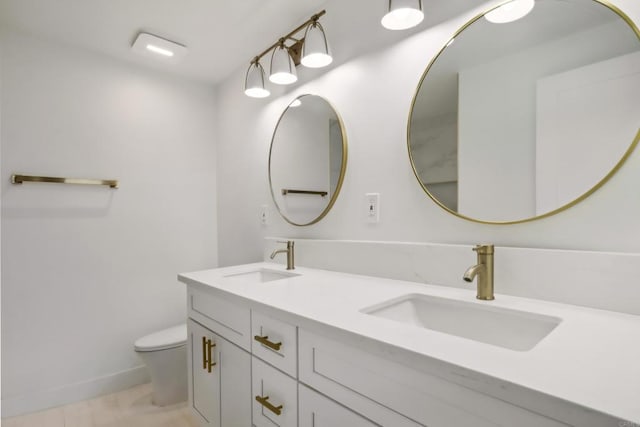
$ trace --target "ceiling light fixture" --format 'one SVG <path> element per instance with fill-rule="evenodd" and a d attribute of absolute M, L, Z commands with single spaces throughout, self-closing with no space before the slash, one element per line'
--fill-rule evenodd
<path fill-rule="evenodd" d="M 187 52 L 186 46 L 158 36 L 148 33 L 140 32 L 136 38 L 132 45 L 132 50 L 140 54 L 156 58 L 160 57 L 171 62 L 175 62 L 183 57 Z"/>
<path fill-rule="evenodd" d="M 270 91 L 264 86 L 265 74 L 264 69 L 260 63 L 260 59 L 273 50 L 269 70 L 269 80 L 274 83 L 282 85 L 291 84 L 297 81 L 297 75 L 296 66 L 300 64 L 310 68 L 319 68 L 329 65 L 332 60 L 324 29 L 317 20 L 327 12 L 323 9 L 294 30 L 282 37 L 275 43 L 258 55 L 252 60 L 245 78 L 245 94 L 251 97 L 262 98 L 270 95 Z M 305 29 L 303 39 L 298 39 L 293 36 L 298 33 Z"/>
<path fill-rule="evenodd" d="M 388 3 L 387 13 L 382 17 L 381 22 L 382 26 L 390 30 L 402 30 L 411 28 L 417 26 L 424 18 L 424 14 L 422 8 L 422 0 L 389 0 Z"/>
<path fill-rule="evenodd" d="M 498 24 L 512 22 L 522 18 L 528 14 L 535 7 L 535 0 L 513 0 L 500 6 L 485 14 L 485 17 L 489 22 Z"/>

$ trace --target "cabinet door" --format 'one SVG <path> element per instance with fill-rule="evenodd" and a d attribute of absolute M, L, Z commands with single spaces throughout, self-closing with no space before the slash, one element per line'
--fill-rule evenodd
<path fill-rule="evenodd" d="M 220 369 L 220 379 L 221 401 L 220 407 L 221 413 L 221 427 L 246 427 L 251 426 L 251 413 L 252 409 L 251 390 L 251 355 L 227 340 L 218 337 L 217 344 L 216 360 Z"/>
<path fill-rule="evenodd" d="M 190 319 L 188 325 L 188 343 L 189 403 L 192 413 L 199 421 L 201 426 L 221 427 L 220 420 L 220 371 L 216 361 L 218 340 L 217 336 L 207 329 Z"/>
<path fill-rule="evenodd" d="M 377 425 L 344 407 L 308 388 L 300 384 L 299 387 L 299 427 L 335 427 L 339 426 L 360 427 L 376 427 Z"/>

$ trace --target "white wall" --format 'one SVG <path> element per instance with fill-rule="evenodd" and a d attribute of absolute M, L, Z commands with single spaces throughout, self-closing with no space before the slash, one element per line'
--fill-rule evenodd
<path fill-rule="evenodd" d="M 478 224 L 460 219 L 441 209 L 425 195 L 412 173 L 407 153 L 406 127 L 411 101 L 422 73 L 434 55 L 457 29 L 484 7 L 478 8 L 408 38 L 389 48 L 341 63 L 315 79 L 306 78 L 304 69 L 300 74 L 301 83 L 289 90 L 273 90 L 271 98 L 263 100 L 250 99 L 241 92 L 245 68 L 238 69 L 218 90 L 219 112 L 218 178 L 220 182 L 218 205 L 220 265 L 228 265 L 262 260 L 263 236 L 269 235 L 305 238 L 461 243 L 492 242 L 501 246 L 531 247 L 640 252 L 640 197 L 634 189 L 640 180 L 640 149 L 636 151 L 616 175 L 599 191 L 575 207 L 552 217 L 528 223 L 504 226 Z M 341 193 L 331 212 L 318 224 L 302 228 L 289 225 L 278 216 L 271 201 L 268 185 L 267 165 L 270 136 L 280 114 L 292 99 L 302 93 L 316 93 L 328 99 L 343 117 L 349 142 L 349 158 L 345 180 Z M 364 209 L 366 192 L 381 192 L 381 219 L 379 224 L 366 224 Z M 630 16 L 636 23 L 640 22 L 640 3 L 634 0 L 615 0 L 615 4 Z M 270 223 L 266 226 L 259 225 L 259 207 L 267 203 L 271 209 Z M 332 16 L 339 15 L 342 1 L 330 0 L 326 5 Z M 333 51 L 339 51 L 341 40 L 333 40 Z"/>
<path fill-rule="evenodd" d="M 185 321 L 185 289 L 176 281 L 176 273 L 211 267 L 217 264 L 216 200 L 215 97 L 213 88 L 163 76 L 95 54 L 12 33 L 2 33 L 1 81 L 2 285 L 2 403 L 4 416 L 127 387 L 146 378 L 145 370 L 133 349 L 133 342 L 142 335 Z M 41 184 L 11 185 L 9 179 L 12 173 L 78 177 L 119 179 L 120 188 Z"/>

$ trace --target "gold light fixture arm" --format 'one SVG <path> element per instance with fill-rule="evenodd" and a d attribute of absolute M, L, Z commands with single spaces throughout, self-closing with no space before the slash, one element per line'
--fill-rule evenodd
<path fill-rule="evenodd" d="M 278 46 L 286 40 L 289 39 L 296 41 L 296 43 L 301 41 L 291 37 L 303 29 L 309 24 L 317 20 L 326 13 L 326 10 L 322 10 L 316 14 L 299 26 L 281 38 L 276 42 L 255 57 L 252 63 L 258 61 L 265 55 L 273 49 Z"/>

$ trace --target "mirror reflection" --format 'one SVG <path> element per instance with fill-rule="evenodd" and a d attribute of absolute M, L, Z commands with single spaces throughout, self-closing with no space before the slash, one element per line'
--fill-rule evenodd
<path fill-rule="evenodd" d="M 640 118 L 640 36 L 630 20 L 619 12 L 595 0 L 536 0 L 533 8 L 516 21 L 489 20 L 490 13 L 478 17 L 461 30 L 437 56 L 424 74 L 415 97 L 409 124 L 409 151 L 414 172 L 427 193 L 445 209 L 465 218 L 484 222 L 519 222 L 554 213 L 574 204 L 594 191 L 620 166 L 638 142 Z"/>
<path fill-rule="evenodd" d="M 275 129 L 271 145 L 269 160 L 269 176 L 272 196 L 279 212 L 285 220 L 294 225 L 309 225 L 317 222 L 325 216 L 334 204 L 341 187 L 346 167 L 347 151 L 347 144 L 342 121 L 331 105 L 321 97 L 313 95 L 302 95 L 294 100 L 283 113 Z"/>

